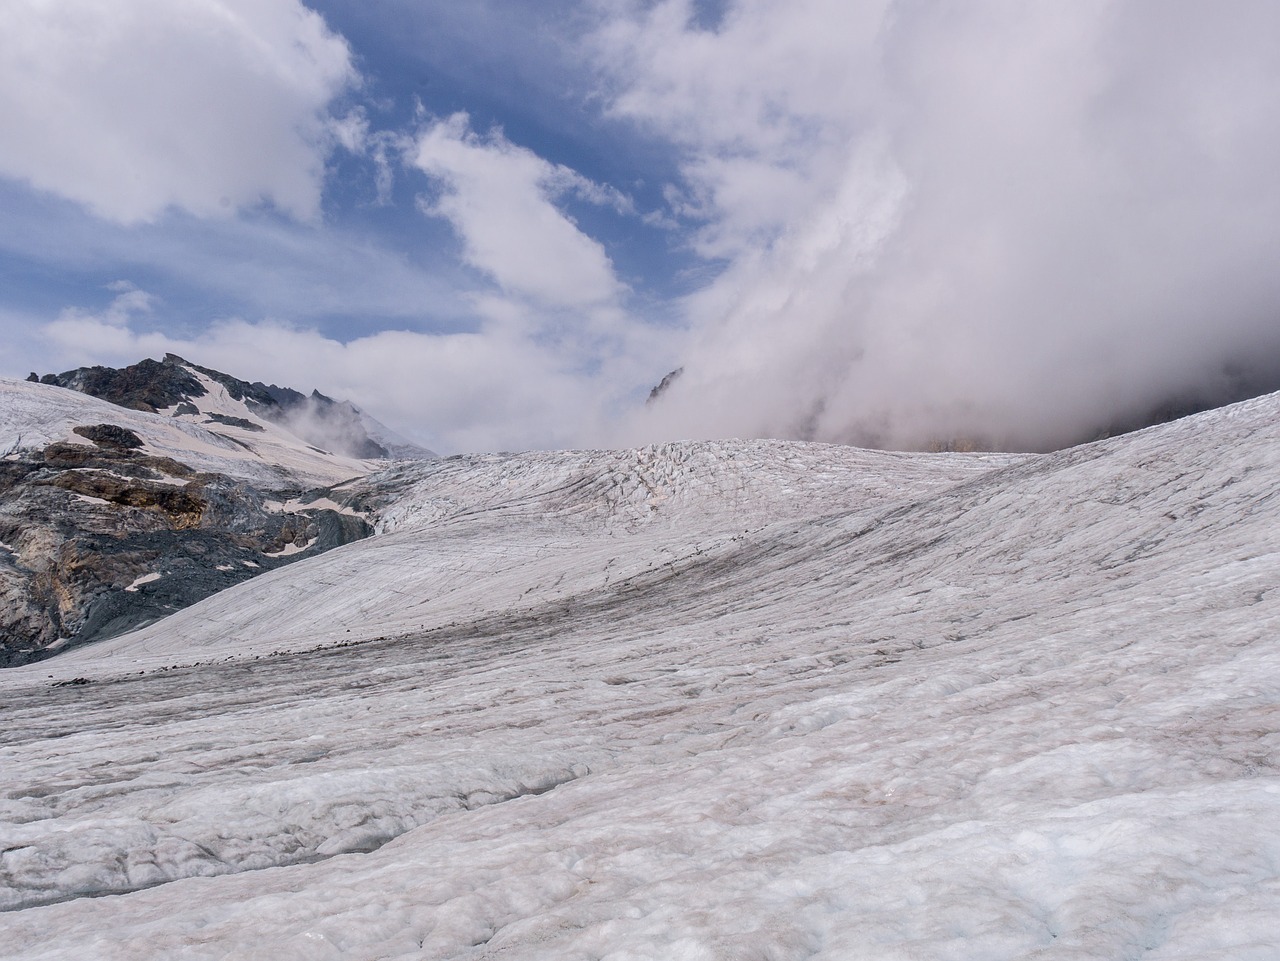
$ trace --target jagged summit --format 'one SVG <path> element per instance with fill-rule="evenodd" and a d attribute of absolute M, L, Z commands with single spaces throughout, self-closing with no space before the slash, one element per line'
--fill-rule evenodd
<path fill-rule="evenodd" d="M 660 382 L 652 388 L 646 400 L 646 405 L 651 405 L 658 401 L 682 375 L 684 372 L 684 366 L 676 368 L 664 375 Z"/>
<path fill-rule="evenodd" d="M 147 359 L 120 369 L 101 366 L 83 367 L 57 374 L 30 374 L 27 381 L 73 389 L 128 409 L 168 414 L 198 423 L 215 424 L 261 432 L 264 421 L 281 427 L 310 444 L 339 455 L 364 459 L 386 458 L 413 459 L 432 458 L 436 454 L 405 439 L 348 402 L 337 401 L 315 390 L 309 395 L 287 387 L 247 381 L 188 361 L 175 353 L 166 353 L 161 361 Z"/>

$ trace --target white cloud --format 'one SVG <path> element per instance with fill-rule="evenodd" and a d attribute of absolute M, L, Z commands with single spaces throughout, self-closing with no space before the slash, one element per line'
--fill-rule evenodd
<path fill-rule="evenodd" d="M 327 29 L 321 17 L 295 0 L 8 0 L 0 11 L 0 173 L 81 203 L 100 216 L 127 223 L 154 220 L 172 206 L 203 216 L 223 216 L 265 201 L 294 216 L 305 219 L 317 216 L 325 159 L 334 144 L 359 135 L 358 125 L 331 122 L 326 110 L 333 99 L 358 80 L 346 42 Z"/>
<path fill-rule="evenodd" d="M 552 164 L 529 150 L 511 143 L 497 130 L 483 137 L 472 132 L 466 114 L 457 114 L 431 124 L 418 137 L 412 156 L 413 164 L 440 183 L 441 195 L 426 207 L 427 213 L 448 219 L 462 240 L 464 261 L 492 277 L 507 292 L 528 297 L 546 306 L 585 308 L 616 300 L 622 290 L 603 246 L 578 228 L 554 201 L 571 190 L 593 203 L 625 204 L 617 193 L 594 184 L 565 167 Z"/>
<path fill-rule="evenodd" d="M 82 215 L 41 224 L 62 202 L 9 184 L 10 252 L 96 277 L 125 275 L 127 262 L 179 281 L 161 289 L 172 303 L 222 299 L 221 313 L 290 317 L 345 328 L 341 342 L 302 328 L 236 322 L 182 335 L 142 291 L 121 288 L 109 308 L 65 311 L 43 335 L 66 363 L 127 362 L 168 349 L 197 353 L 214 366 L 375 403 L 395 425 L 429 424 L 426 442 L 444 449 L 763 433 L 910 447 L 959 436 L 1014 446 L 1052 446 L 1167 400 L 1221 394 L 1233 381 L 1280 380 L 1280 188 L 1280 7 L 1268 0 L 1229 0 L 1213 7 L 1180 0 L 1090 0 L 1054 5 L 995 0 L 943 5 L 922 0 L 730 0 L 712 30 L 697 26 L 694 0 L 598 0 L 599 30 L 571 49 L 593 53 L 603 83 L 589 102 L 649 136 L 645 157 L 674 149 L 680 176 L 633 188 L 666 201 L 642 217 L 701 258 L 682 273 L 688 337 L 677 351 L 670 334 L 623 314 L 623 302 L 668 311 L 656 291 L 630 297 L 603 245 L 572 217 L 588 203 L 638 217 L 629 197 L 456 115 L 412 132 L 371 129 L 378 107 L 331 110 L 357 78 L 347 46 L 297 0 L 67 0 L 60 4 L 18 0 L 0 9 L 0 170 L 128 224 L 177 207 L 208 217 L 266 200 L 302 219 L 316 214 L 326 154 L 341 145 L 375 168 L 378 203 L 391 201 L 393 164 L 403 160 L 431 181 L 414 237 L 390 233 L 386 244 L 266 216 L 199 222 L 183 214 L 128 228 Z M 681 362 L 686 374 L 620 438 L 598 413 Z M 355 322 L 437 330 L 361 336 Z M 564 66 L 545 74 L 566 88 L 583 79 Z M 20 356 L 42 356 L 28 329 Z"/>
<path fill-rule="evenodd" d="M 610 112 L 670 141 L 681 152 L 683 183 L 670 191 L 670 216 L 694 223 L 694 250 L 729 260 L 719 279 L 688 302 L 691 339 L 684 355 L 685 374 L 644 418 L 650 436 L 772 434 L 912 447 L 959 437 L 1024 448 L 1057 445 L 1169 402 L 1220 397 L 1238 383 L 1280 383 L 1280 193 L 1273 173 L 1280 165 L 1280 6 L 1260 0 L 1237 0 L 1219 5 L 1102 0 L 1050 5 L 997 0 L 964 3 L 737 0 L 713 32 L 696 27 L 689 0 L 616 6 L 594 39 Z"/>
<path fill-rule="evenodd" d="M 453 261 L 447 250 L 448 226 L 416 223 L 418 248 L 364 231 L 330 226 L 323 229 L 281 218 L 254 216 L 198 221 L 187 215 L 171 215 L 152 225 L 125 226 L 93 217 L 69 203 L 51 202 L 19 188 L 0 189 L 6 229 L 0 231 L 0 259 L 36 265 L 27 275 L 37 278 L 96 278 L 130 274 L 144 263 L 154 292 L 163 294 L 169 306 L 156 320 L 177 329 L 188 329 L 218 315 L 270 316 L 317 322 L 349 317 L 355 334 L 379 325 L 456 329 L 469 323 L 471 273 Z M 6 291 L 15 302 L 20 286 Z"/>
<path fill-rule="evenodd" d="M 335 118 L 330 124 L 330 129 L 335 139 L 343 148 L 352 153 L 361 153 L 365 151 L 370 137 L 369 124 L 366 112 L 362 109 L 353 109 L 341 118 Z"/>
<path fill-rule="evenodd" d="M 642 347 L 586 356 L 574 345 L 522 333 L 538 323 L 523 306 L 494 297 L 479 306 L 493 323 L 476 332 L 432 334 L 390 329 L 339 342 L 315 330 L 273 321 L 222 320 L 190 338 L 148 328 L 152 298 L 145 292 L 121 282 L 111 303 L 99 311 L 68 307 L 52 322 L 40 324 L 32 318 L 15 318 L 24 363 L 44 372 L 92 364 L 122 366 L 169 352 L 237 376 L 350 400 L 396 429 L 441 452 L 564 447 L 604 437 L 615 411 L 630 400 L 621 385 L 631 384 L 652 361 Z"/>
<path fill-rule="evenodd" d="M 762 0 L 729 4 L 716 32 L 698 28 L 694 0 L 662 0 L 628 16 L 611 16 L 594 35 L 591 45 L 608 80 L 606 91 L 608 113 L 636 122 L 685 151 L 683 174 L 689 191 L 672 209 L 683 217 L 709 222 L 694 244 L 706 257 L 734 256 L 773 241 L 799 207 L 812 202 L 842 165 L 849 138 L 862 127 L 876 92 L 874 45 L 889 2 L 885 0 L 852 4 L 830 0 Z"/>
<path fill-rule="evenodd" d="M 43 338 L 54 345 L 56 359 L 65 368 L 103 363 L 104 358 L 115 362 L 138 351 L 131 363 L 167 341 L 163 334 L 136 334 L 131 326 L 134 321 L 151 313 L 157 300 L 154 296 L 121 279 L 106 286 L 116 294 L 104 309 L 97 311 L 76 307 L 65 307 L 54 321 L 42 326 Z"/>

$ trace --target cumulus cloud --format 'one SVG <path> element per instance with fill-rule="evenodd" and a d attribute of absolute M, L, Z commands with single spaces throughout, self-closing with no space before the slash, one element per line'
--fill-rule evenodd
<path fill-rule="evenodd" d="M 353 144 L 362 133 L 357 116 L 335 121 L 328 113 L 331 102 L 358 81 L 346 41 L 329 31 L 321 17 L 295 0 L 9 0 L 0 11 L 0 173 L 84 205 L 99 216 L 126 223 L 152 221 L 172 206 L 203 216 L 223 216 L 266 201 L 295 217 L 307 219 L 318 215 L 325 160 L 335 143 Z"/>
<path fill-rule="evenodd" d="M 669 217 L 691 226 L 695 251 L 728 264 L 717 280 L 689 300 L 685 373 L 645 415 L 633 436 L 764 434 L 911 447 L 956 440 L 1014 448 L 1047 448 L 1075 441 L 1152 413 L 1280 384 L 1280 186 L 1280 6 L 1262 0 L 1223 3 L 1087 0 L 1071 3 L 796 0 L 737 0 L 711 30 L 700 25 L 690 0 L 618 7 L 594 36 L 609 111 L 666 139 L 680 151 L 682 182 L 671 187 Z"/>
<path fill-rule="evenodd" d="M 136 319 L 151 313 L 156 301 L 153 295 L 122 279 L 106 285 L 115 295 L 104 309 L 97 311 L 76 307 L 64 308 L 55 320 L 43 326 L 43 334 L 58 350 L 61 356 L 77 366 L 99 363 L 94 359 L 105 353 L 109 356 L 118 357 L 141 346 L 131 326 Z"/>
<path fill-rule="evenodd" d="M 491 277 L 503 290 L 552 307 L 584 308 L 608 303 L 618 297 L 622 289 L 603 246 L 581 230 L 557 205 L 555 200 L 571 192 L 588 201 L 626 208 L 626 198 L 507 140 L 499 130 L 483 135 L 472 132 L 468 115 L 461 113 L 429 124 L 417 138 L 411 157 L 414 165 L 437 182 L 440 195 L 423 206 L 427 213 L 447 219 L 461 239 L 464 261 Z"/>

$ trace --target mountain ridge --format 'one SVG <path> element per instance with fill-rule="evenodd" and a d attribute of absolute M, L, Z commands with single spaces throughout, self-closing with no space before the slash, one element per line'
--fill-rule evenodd
<path fill-rule="evenodd" d="M 0 667 L 24 663 L 146 624 L 252 576 L 369 535 L 373 529 L 334 486 L 371 471 L 393 454 L 427 459 L 435 454 L 408 443 L 349 403 L 242 380 L 171 354 L 122 368 L 90 367 L 19 381 L 0 379 Z"/>
<path fill-rule="evenodd" d="M 306 440 L 346 456 L 367 459 L 390 458 L 430 458 L 438 455 L 406 440 L 347 401 L 336 401 L 314 389 L 310 395 L 285 387 L 245 381 L 225 373 L 193 363 L 173 353 L 166 353 L 160 362 L 149 358 L 123 368 L 97 366 L 76 368 L 59 374 L 29 374 L 28 381 L 76 390 L 126 408 L 152 412 L 171 411 L 174 417 L 201 413 L 195 401 L 210 394 L 197 375 L 203 375 L 224 387 L 233 401 L 242 402 L 252 413 L 281 425 Z M 232 416 L 215 412 L 213 418 Z M 385 447 L 373 435 L 387 440 Z"/>

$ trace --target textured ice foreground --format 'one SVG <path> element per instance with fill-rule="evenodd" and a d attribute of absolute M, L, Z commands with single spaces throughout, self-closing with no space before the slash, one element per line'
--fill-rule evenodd
<path fill-rule="evenodd" d="M 1280 639 L 1280 397 L 1271 397 L 1088 447 L 1038 458 L 922 457 L 780 443 L 674 445 L 634 452 L 469 458 L 419 465 L 367 483 L 387 533 L 248 582 L 137 633 L 0 676 L 4 953 L 19 958 L 917 959 L 1280 958 Z"/>

